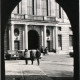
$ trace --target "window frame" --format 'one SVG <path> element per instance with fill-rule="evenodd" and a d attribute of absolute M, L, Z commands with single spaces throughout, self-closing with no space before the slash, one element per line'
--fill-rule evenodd
<path fill-rule="evenodd" d="M 69 47 L 73 47 L 73 35 L 69 35 Z"/>
<path fill-rule="evenodd" d="M 58 47 L 61 47 L 62 50 L 62 35 L 60 34 L 58 34 Z"/>

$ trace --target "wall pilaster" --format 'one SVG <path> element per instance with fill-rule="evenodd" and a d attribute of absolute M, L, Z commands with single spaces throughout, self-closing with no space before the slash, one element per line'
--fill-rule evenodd
<path fill-rule="evenodd" d="M 11 39 L 11 50 L 14 50 L 14 24 L 11 24 L 11 37 L 10 35 Z"/>
<path fill-rule="evenodd" d="M 28 49 L 28 26 L 29 25 L 25 24 L 25 43 L 24 41 L 25 45 L 25 49 Z"/>
<path fill-rule="evenodd" d="M 46 42 L 46 25 L 44 25 L 44 31 L 43 38 L 43 42 L 44 48 L 47 47 Z"/>

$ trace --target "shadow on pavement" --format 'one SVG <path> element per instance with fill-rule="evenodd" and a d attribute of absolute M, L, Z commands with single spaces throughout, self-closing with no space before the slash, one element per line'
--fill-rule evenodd
<path fill-rule="evenodd" d="M 52 80 L 74 80 L 73 77 L 51 77 Z"/>
<path fill-rule="evenodd" d="M 73 80 L 73 77 L 49 77 L 45 75 L 23 75 L 25 76 L 21 75 L 7 75 L 6 77 L 5 75 L 5 80 Z"/>
<path fill-rule="evenodd" d="M 23 75 L 25 76 L 21 75 L 15 75 L 17 76 L 13 75 L 7 75 L 9 76 L 5 76 L 5 80 L 53 80 L 45 75 Z"/>

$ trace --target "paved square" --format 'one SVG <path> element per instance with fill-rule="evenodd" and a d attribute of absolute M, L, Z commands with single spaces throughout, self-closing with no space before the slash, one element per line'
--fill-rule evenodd
<path fill-rule="evenodd" d="M 28 65 L 25 64 L 25 60 L 5 60 L 5 72 L 6 70 L 5 75 L 8 77 L 16 75 L 14 76 L 20 76 L 20 75 L 24 77 L 35 76 L 40 77 L 38 76 L 42 77 L 40 76 L 46 76 L 47 78 L 52 77 L 73 77 L 73 70 L 74 72 L 73 68 L 74 70 L 73 61 L 73 57 L 72 59 L 69 55 L 65 54 L 61 54 L 49 53 L 49 55 L 47 55 L 43 56 L 40 60 L 40 64 L 39 67 L 36 60 L 35 60 L 33 65 L 31 65 L 31 61 L 29 59 L 28 64 Z M 35 78 L 34 80 L 36 80 Z M 43 80 L 45 80 L 44 78 Z"/>

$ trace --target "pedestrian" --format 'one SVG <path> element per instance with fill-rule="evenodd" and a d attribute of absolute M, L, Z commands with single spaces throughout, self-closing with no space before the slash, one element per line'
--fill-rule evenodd
<path fill-rule="evenodd" d="M 41 47 L 41 53 L 43 53 L 43 47 Z"/>
<path fill-rule="evenodd" d="M 34 57 L 34 54 L 32 50 L 30 52 L 30 58 L 33 66 Z"/>
<path fill-rule="evenodd" d="M 43 46 L 41 48 L 41 54 L 42 52 L 44 56 L 45 54 L 45 50 Z"/>
<path fill-rule="evenodd" d="M 44 56 L 43 51 L 44 53 L 43 45 L 41 48 L 41 52 Z"/>
<path fill-rule="evenodd" d="M 48 55 L 48 48 L 46 47 L 44 51 L 46 55 L 47 53 Z"/>
<path fill-rule="evenodd" d="M 39 61 L 41 54 L 40 50 L 37 49 L 36 52 L 36 57 L 38 65 L 40 64 L 40 61 Z"/>
<path fill-rule="evenodd" d="M 24 56 L 26 64 L 28 64 L 28 51 L 29 50 L 25 49 L 24 54 Z"/>

